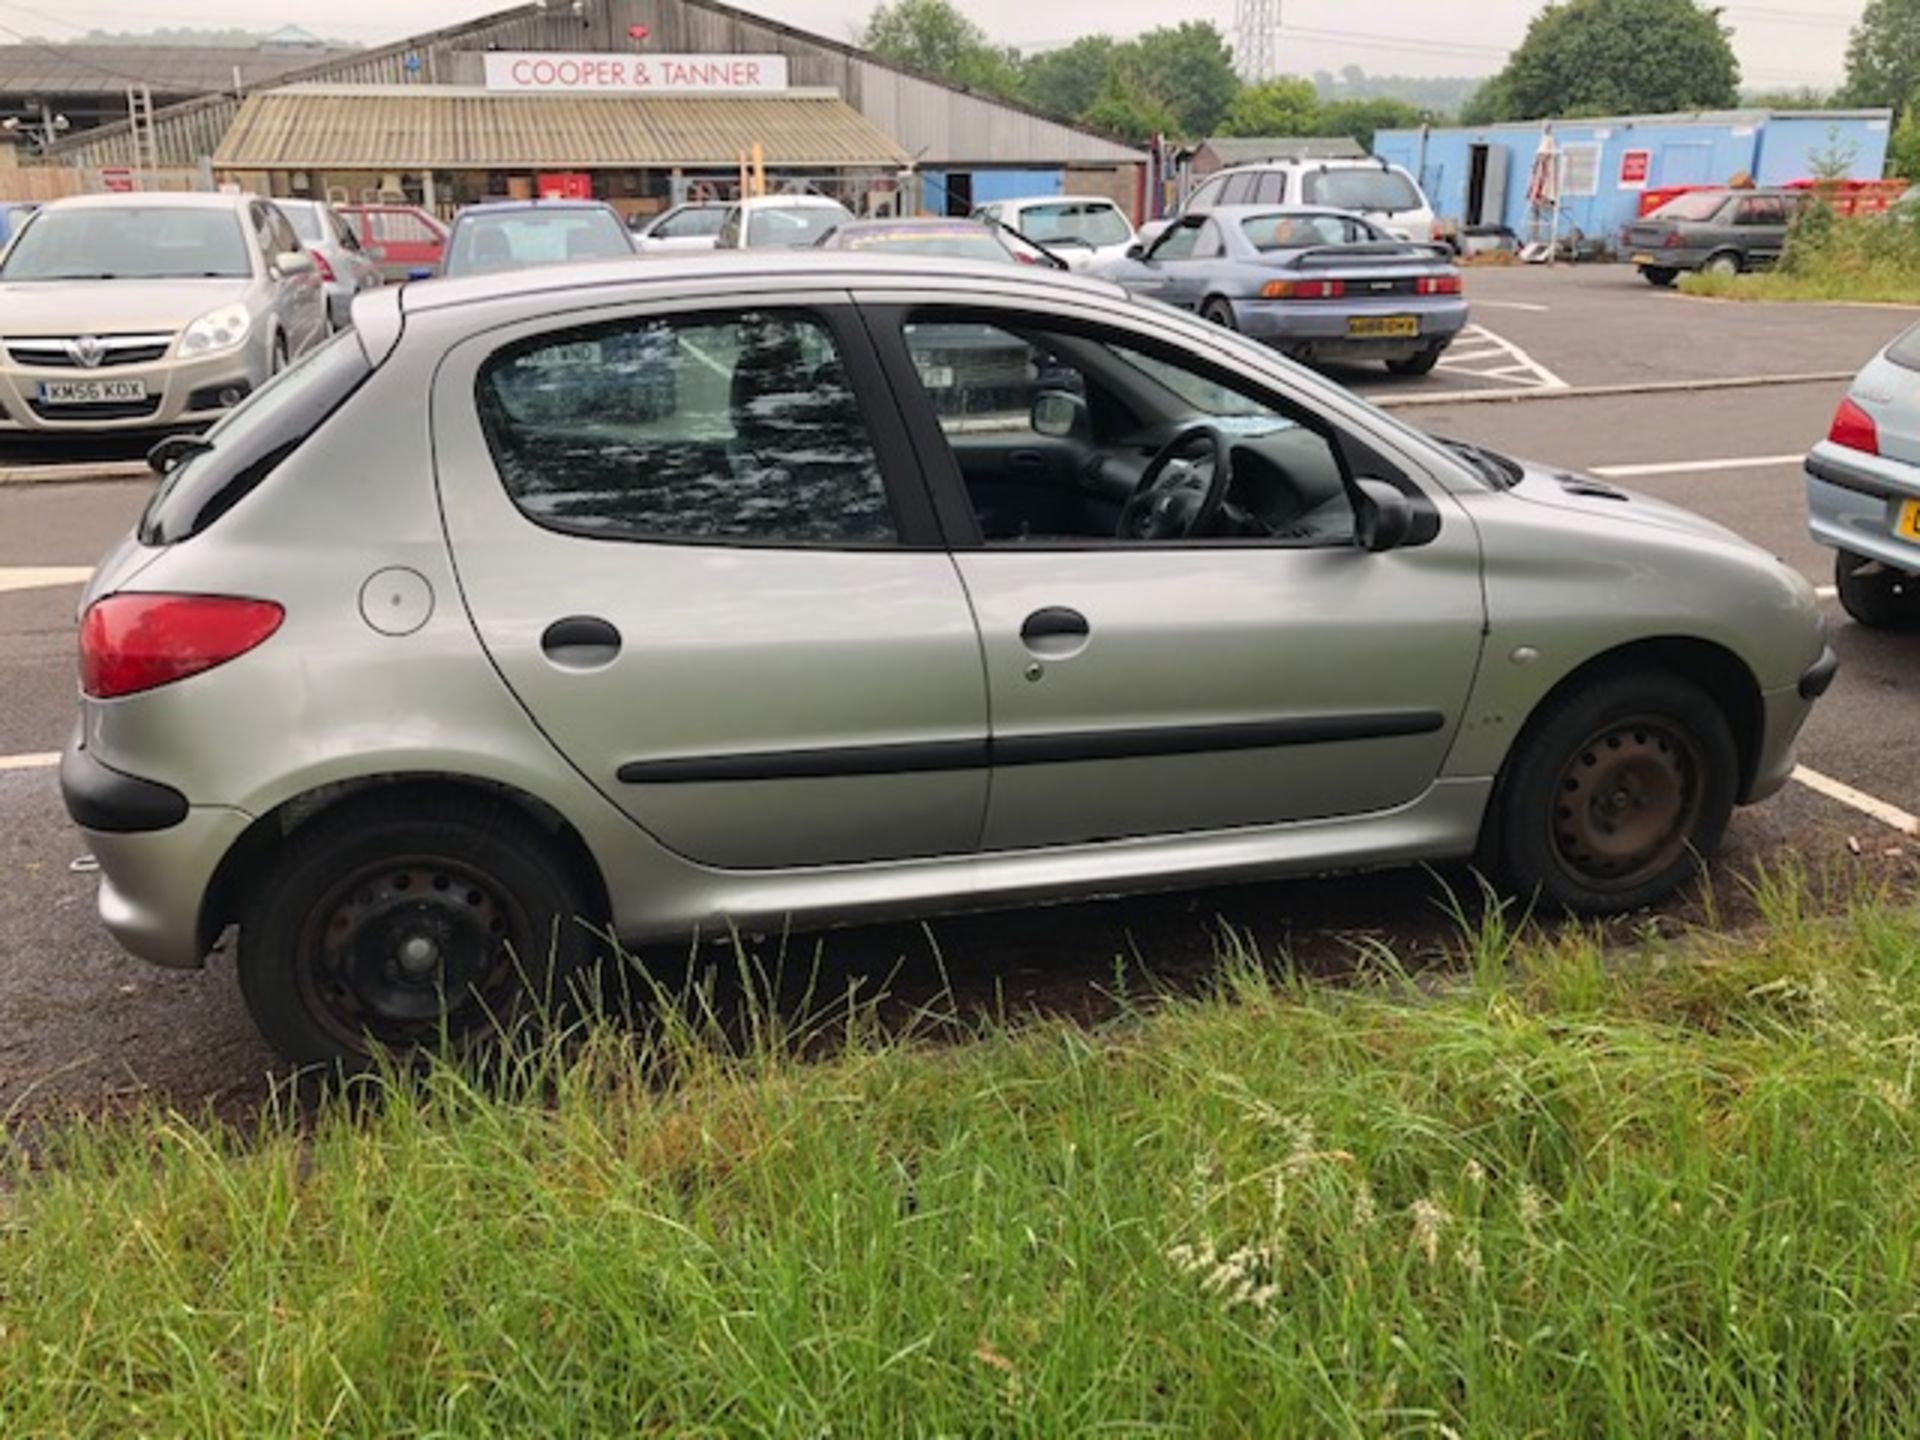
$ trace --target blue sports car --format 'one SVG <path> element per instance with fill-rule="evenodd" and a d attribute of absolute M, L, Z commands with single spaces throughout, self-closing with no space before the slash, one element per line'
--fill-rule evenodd
<path fill-rule="evenodd" d="M 1381 360 L 1395 373 L 1417 375 L 1429 372 L 1469 318 L 1460 272 L 1442 248 L 1398 239 L 1360 216 L 1336 210 L 1238 204 L 1178 219 L 1151 243 L 1097 270 L 1136 294 L 1181 307 L 1270 344 L 1303 362 Z"/>

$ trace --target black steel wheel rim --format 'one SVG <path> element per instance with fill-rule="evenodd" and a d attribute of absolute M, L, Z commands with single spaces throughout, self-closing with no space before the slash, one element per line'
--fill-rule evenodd
<path fill-rule="evenodd" d="M 1616 893 L 1633 890 L 1666 872 L 1689 850 L 1704 804 L 1705 759 L 1698 743 L 1684 727 L 1662 717 L 1644 715 L 1606 724 L 1573 751 L 1557 776 L 1548 819 L 1550 846 L 1557 862 L 1570 877 L 1591 890 Z"/>

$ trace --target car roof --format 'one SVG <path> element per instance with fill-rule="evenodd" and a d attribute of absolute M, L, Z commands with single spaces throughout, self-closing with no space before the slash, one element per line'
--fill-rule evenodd
<path fill-rule="evenodd" d="M 1229 220 L 1272 215 L 1308 216 L 1322 215 L 1343 219 L 1365 219 L 1351 211 L 1332 206 L 1276 203 L 1234 203 L 1225 205 L 1214 206 L 1201 213 L 1186 218 L 1198 220 L 1211 218 Z"/>
<path fill-rule="evenodd" d="M 835 233 L 846 233 L 852 231 L 913 229 L 958 231 L 973 234 L 995 234 L 993 228 L 981 222 L 962 217 L 922 216 L 907 216 L 894 218 L 874 218 L 858 219 L 844 223 Z"/>
<path fill-rule="evenodd" d="M 249 204 L 266 198 L 249 193 L 152 191 L 148 192 L 106 193 L 71 196 L 45 202 L 42 208 L 51 209 L 125 208 L 194 208 L 214 210 L 237 210 Z"/>
<path fill-rule="evenodd" d="M 598 287 L 736 280 L 744 276 L 778 279 L 811 279 L 844 287 L 875 278 L 897 280 L 924 277 L 970 279 L 997 285 L 1023 284 L 1059 293 L 1114 299 L 1129 299 L 1126 290 L 1111 281 L 1001 262 L 803 248 L 709 252 L 609 258 L 447 279 L 402 287 L 402 302 L 407 312 L 424 313 L 555 292 L 578 293 Z"/>
<path fill-rule="evenodd" d="M 483 215 L 519 211 L 553 211 L 558 210 L 611 211 L 612 207 L 603 201 L 568 198 L 536 199 L 508 198 L 476 202 L 462 208 L 455 217 L 459 219 L 472 215 Z"/>
<path fill-rule="evenodd" d="M 1378 157 L 1301 157 L 1295 158 L 1277 157 L 1265 160 L 1245 162 L 1222 167 L 1203 178 L 1209 180 L 1221 175 L 1252 172 L 1267 172 L 1298 169 L 1359 169 L 1400 170 L 1405 168 Z"/>
<path fill-rule="evenodd" d="M 843 202 L 828 196 L 813 194 L 782 194 L 745 197 L 736 202 L 741 208 L 769 208 L 830 207 L 847 209 Z"/>
<path fill-rule="evenodd" d="M 1111 197 L 1103 195 L 1062 193 L 1055 195 L 1025 197 L 1013 200 L 980 202 L 984 205 L 997 204 L 1019 209 L 1037 205 L 1061 203 L 1096 203 L 1108 205 L 1116 210 L 1122 208 Z"/>

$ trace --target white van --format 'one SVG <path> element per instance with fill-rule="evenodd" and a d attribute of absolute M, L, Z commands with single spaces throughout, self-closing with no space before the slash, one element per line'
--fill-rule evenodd
<path fill-rule="evenodd" d="M 1207 177 L 1189 196 L 1182 214 L 1201 213 L 1220 205 L 1255 204 L 1322 206 L 1361 214 L 1402 239 L 1428 244 L 1433 239 L 1434 213 L 1418 182 L 1405 168 L 1375 159 L 1279 159 L 1225 168 Z"/>

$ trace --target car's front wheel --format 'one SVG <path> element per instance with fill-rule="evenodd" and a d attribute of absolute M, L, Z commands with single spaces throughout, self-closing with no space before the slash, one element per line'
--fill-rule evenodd
<path fill-rule="evenodd" d="M 1871 628 L 1904 629 L 1920 627 L 1920 576 L 1851 552 L 1841 551 L 1836 553 L 1835 584 L 1839 600 L 1846 613 L 1858 623 Z"/>
<path fill-rule="evenodd" d="M 395 796 L 346 807 L 299 830 L 254 893 L 241 919 L 237 965 L 244 999 L 260 1030 L 279 1052 L 296 1063 L 323 1063 L 348 1072 L 365 1068 L 380 1051 L 399 1054 L 491 1037 L 536 1009 L 566 1002 L 569 984 L 595 952 L 586 890 L 547 834 L 502 804 L 477 799 L 438 797 L 429 805 Z"/>
<path fill-rule="evenodd" d="M 1502 783 L 1499 816 L 1499 860 L 1504 880 L 1520 895 L 1577 912 L 1606 915 L 1658 903 L 1686 882 L 1720 843 L 1738 786 L 1739 755 L 1728 721 L 1716 702 L 1695 683 L 1667 671 L 1618 672 L 1556 698 L 1529 723 Z"/>

